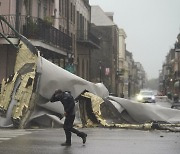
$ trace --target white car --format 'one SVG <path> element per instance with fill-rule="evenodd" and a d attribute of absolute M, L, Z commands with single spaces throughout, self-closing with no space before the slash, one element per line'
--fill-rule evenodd
<path fill-rule="evenodd" d="M 147 103 L 155 103 L 156 101 L 155 100 L 155 96 L 153 91 L 147 90 L 142 90 L 144 91 L 140 91 L 140 92 L 137 96 L 137 100 L 138 102 Z"/>

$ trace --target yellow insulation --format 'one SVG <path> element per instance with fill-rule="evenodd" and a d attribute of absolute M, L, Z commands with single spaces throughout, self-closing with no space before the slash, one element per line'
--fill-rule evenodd
<path fill-rule="evenodd" d="M 101 97 L 98 97 L 98 96 L 88 92 L 84 92 L 86 93 L 82 94 L 83 97 L 90 98 L 91 100 L 92 109 L 95 116 L 100 124 L 104 126 L 111 126 L 105 121 L 107 120 L 103 119 L 102 114 L 101 116 L 100 105 L 105 102 L 104 101 Z"/>
<path fill-rule="evenodd" d="M 21 83 L 16 93 L 15 98 L 17 101 L 17 103 L 13 108 L 12 116 L 13 120 L 21 120 L 26 113 L 29 107 L 30 100 L 32 95 L 33 85 L 35 76 L 36 64 L 37 60 L 37 56 L 35 55 L 31 52 L 29 50 L 26 46 L 26 45 L 21 42 L 20 45 L 21 47 L 17 55 L 15 69 L 15 71 L 19 71 L 19 69 L 23 67 L 25 64 L 30 63 L 34 63 L 34 65 L 32 69 L 34 71 L 30 72 L 26 73 L 26 74 L 21 76 Z M 29 78 L 30 80 L 31 78 L 32 82 L 30 86 L 26 86 L 28 82 Z"/>
<path fill-rule="evenodd" d="M 2 84 L 2 88 L 0 89 L 2 89 L 1 93 L 0 106 L 0 110 L 4 112 L 5 114 L 8 109 L 11 99 L 12 94 L 14 87 L 18 74 L 16 72 L 12 80 L 13 81 L 8 82 L 7 80 L 7 84 L 3 79 Z"/>
<path fill-rule="evenodd" d="M 19 50 L 17 53 L 15 65 L 14 70 L 14 74 L 12 81 L 4 81 L 3 79 L 2 84 L 0 98 L 0 111 L 6 114 L 6 110 L 7 111 L 10 104 L 13 91 L 17 78 L 21 80 L 21 82 L 18 88 L 15 92 L 15 97 L 12 99 L 15 99 L 17 102 L 13 107 L 12 115 L 11 116 L 14 121 L 17 120 L 19 124 L 27 112 L 32 95 L 33 89 L 33 85 L 36 72 L 37 55 L 33 54 L 22 41 L 19 45 Z"/>

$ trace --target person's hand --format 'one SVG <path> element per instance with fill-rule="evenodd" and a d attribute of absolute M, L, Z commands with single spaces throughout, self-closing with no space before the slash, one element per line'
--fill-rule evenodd
<path fill-rule="evenodd" d="M 58 89 L 56 89 L 55 92 L 55 94 L 61 94 L 62 92 L 62 90 Z"/>
<path fill-rule="evenodd" d="M 64 112 L 64 116 L 67 116 L 67 114 L 68 113 Z"/>

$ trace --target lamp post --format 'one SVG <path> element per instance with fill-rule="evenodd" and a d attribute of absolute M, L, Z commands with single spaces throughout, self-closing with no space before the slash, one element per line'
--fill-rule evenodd
<path fill-rule="evenodd" d="M 131 77 L 133 76 L 129 75 L 128 78 L 128 96 L 130 99 L 131 95 Z"/>
<path fill-rule="evenodd" d="M 99 61 L 99 72 L 100 82 L 102 82 L 102 63 L 103 62 Z"/>
<path fill-rule="evenodd" d="M 179 65 L 180 65 L 179 53 L 180 51 L 180 32 L 177 37 L 177 40 L 175 44 L 175 52 L 178 52 L 178 72 L 177 70 L 178 74 L 178 79 L 179 83 L 178 92 L 178 99 L 179 101 L 180 89 L 180 69 L 179 71 L 180 67 Z"/>

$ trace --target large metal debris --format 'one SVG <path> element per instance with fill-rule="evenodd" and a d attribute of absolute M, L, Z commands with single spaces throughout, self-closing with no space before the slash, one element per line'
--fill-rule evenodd
<path fill-rule="evenodd" d="M 101 97 L 108 97 L 108 91 L 102 83 L 95 84 L 85 80 L 59 67 L 48 61 L 42 57 L 35 54 L 28 48 L 26 44 L 20 41 L 18 48 L 15 67 L 14 70 L 14 74 L 6 81 L 2 80 L 2 84 L 0 98 L 0 110 L 1 114 L 0 125 L 2 127 L 9 127 L 24 128 L 31 125 L 29 124 L 34 124 L 33 119 L 37 125 L 37 123 L 42 124 L 41 122 L 36 119 L 44 119 L 39 117 L 45 117 L 45 119 L 50 119 L 47 121 L 55 121 L 56 124 L 63 125 L 61 120 L 63 113 L 63 109 L 62 104 L 58 102 L 53 104 L 48 101 L 56 89 L 59 89 L 71 91 L 72 95 L 76 98 L 85 90 L 89 91 Z M 53 125 L 49 125 L 50 128 Z M 80 119 L 77 120 L 80 121 Z"/>
<path fill-rule="evenodd" d="M 4 117 L 3 118 L 5 122 L 7 118 L 9 122 L 10 121 L 12 120 L 13 125 L 19 127 L 20 124 L 22 120 L 25 116 L 28 110 L 30 110 L 30 103 L 32 98 L 33 100 L 33 93 L 36 91 L 33 91 L 34 85 L 34 81 L 36 73 L 36 71 L 37 55 L 36 55 L 29 51 L 29 50 L 25 44 L 21 41 L 19 44 L 20 47 L 17 53 L 16 61 L 14 69 L 14 75 L 10 76 L 6 82 L 4 80 L 2 83 L 2 87 L 0 97 L 0 110 Z M 12 124 L 10 123 L 8 122 L 8 124 Z"/>
<path fill-rule="evenodd" d="M 152 130 L 150 129 L 167 130 L 175 132 L 180 132 L 180 127 L 179 120 L 175 123 L 168 123 L 167 120 L 161 121 L 155 121 L 151 119 L 150 121 L 147 120 L 142 123 L 140 120 L 136 119 L 136 122 L 130 115 L 132 114 L 122 114 L 126 109 L 126 105 L 125 105 L 121 102 L 128 103 L 136 103 L 136 105 L 142 108 L 141 103 L 135 102 L 128 100 L 116 97 L 109 97 L 109 104 L 108 106 L 104 106 L 106 103 L 104 102 L 108 101 L 105 99 L 107 98 L 103 99 L 91 93 L 87 92 L 84 92 L 79 98 L 81 106 L 86 106 L 83 108 L 87 111 L 83 111 L 84 114 L 81 115 L 83 120 L 83 126 L 86 127 L 90 127 L 94 126 L 111 128 L 135 129 Z M 116 102 L 123 106 L 125 107 L 120 108 L 117 104 L 114 106 L 116 110 L 114 110 L 112 105 L 116 104 L 113 101 L 112 103 L 112 99 L 117 100 L 119 100 Z M 141 111 L 137 110 L 136 111 L 136 107 L 132 106 L 132 110 L 133 109 L 136 115 L 138 111 L 140 115 Z M 118 118 L 114 120 L 117 122 L 115 123 L 113 118 L 112 115 L 114 114 L 119 116 L 115 118 Z M 102 113 L 104 109 L 105 113 Z M 109 121 L 107 120 L 112 119 Z M 143 105 L 146 106 L 146 104 Z M 129 112 L 128 109 L 127 112 Z M 144 114 L 141 115 L 144 116 Z M 162 109 L 163 111 L 163 106 Z M 161 114 L 163 113 L 158 113 Z"/>
<path fill-rule="evenodd" d="M 83 127 L 93 127 L 98 126 L 102 127 L 115 128 L 142 129 L 148 130 L 153 129 L 157 129 L 173 131 L 179 131 L 180 123 L 180 111 L 174 109 L 166 108 L 153 104 L 143 104 L 117 97 L 108 97 L 109 93 L 106 87 L 101 83 L 94 84 L 79 77 L 61 68 L 41 57 L 38 53 L 39 51 L 23 36 L 19 34 L 14 30 L 20 41 L 17 47 L 16 45 L 17 53 L 16 61 L 13 74 L 7 79 L 2 81 L 0 97 L 0 127 L 6 127 L 25 128 L 34 126 L 43 127 L 62 127 L 63 121 L 63 107 L 60 102 L 50 103 L 49 100 L 56 89 L 69 90 L 76 100 L 76 115 L 75 124 L 81 125 Z M 2 20 L 13 30 L 9 24 L 0 15 L 0 20 Z M 12 45 L 13 45 L 1 32 L 0 34 Z"/>
<path fill-rule="evenodd" d="M 123 128 L 142 129 L 155 129 L 170 128 L 171 126 L 175 127 L 179 127 L 180 111 L 161 107 L 154 104 L 143 104 L 120 98 L 116 97 L 109 97 L 107 89 L 105 88 L 103 84 L 95 84 L 87 81 L 55 65 L 30 51 L 22 41 L 20 43 L 15 65 L 14 74 L 7 79 L 7 81 L 3 80 L 2 83 L 0 98 L 0 110 L 1 114 L 0 123 L 0 127 L 12 127 L 21 128 L 30 127 L 33 125 L 38 125 L 38 127 L 46 126 L 47 127 L 61 127 L 63 122 L 63 108 L 61 102 L 51 103 L 48 101 L 56 89 L 68 90 L 72 92 L 78 103 L 76 104 L 77 108 L 76 124 L 81 124 L 85 127 L 94 127 L 94 126 Z M 164 121 L 163 125 L 161 124 L 156 127 L 152 121 Z"/>

